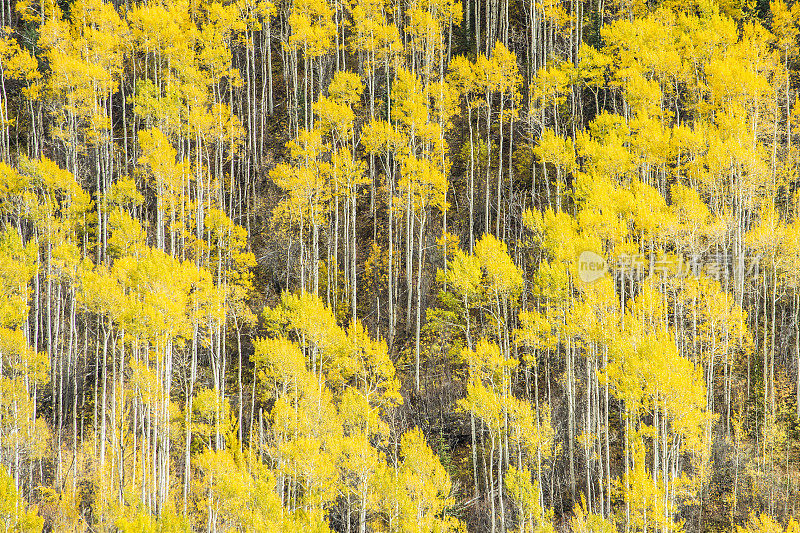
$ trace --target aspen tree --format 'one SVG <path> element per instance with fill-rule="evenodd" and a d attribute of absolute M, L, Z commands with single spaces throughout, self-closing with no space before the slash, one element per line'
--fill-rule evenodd
<path fill-rule="evenodd" d="M 11 519 L 29 519 L 15 501 L 26 470 L 33 467 L 33 462 L 44 457 L 50 437 L 50 431 L 41 417 L 37 417 L 37 395 L 50 379 L 50 361 L 45 353 L 38 352 L 31 346 L 27 337 L 27 327 L 32 278 L 38 274 L 37 251 L 34 241 L 24 244 L 16 231 L 5 227 L 0 236 L 0 247 L 2 251 L 0 265 L 0 283 L 6 297 L 0 308 L 0 356 L 3 362 L 3 372 L 0 383 L 4 392 L 0 404 L 0 456 L 4 470 L 2 474 L 5 493 L 11 498 L 10 504 L 15 508 L 13 516 L 4 518 L 8 524 Z"/>
<path fill-rule="evenodd" d="M 313 118 L 311 114 L 311 104 L 321 88 L 315 89 L 314 78 L 314 60 L 320 60 L 330 50 L 332 35 L 337 30 L 332 19 L 333 11 L 326 1 L 316 0 L 305 0 L 301 2 L 293 3 L 288 22 L 291 28 L 291 32 L 285 44 L 292 53 L 293 57 L 294 81 L 294 95 L 297 99 L 298 83 L 297 75 L 298 61 L 298 54 L 302 51 L 304 68 L 303 88 L 303 120 L 302 125 L 307 131 L 313 127 Z M 293 132 L 298 132 L 301 126 L 298 112 L 299 102 L 295 101 L 293 114 L 294 126 Z"/>
<path fill-rule="evenodd" d="M 20 531 L 25 533 L 39 531 L 43 528 L 43 519 L 37 515 L 35 506 L 28 508 L 25 502 L 20 496 L 15 486 L 12 478 L 7 471 L 3 470 L 0 474 L 0 494 L 2 494 L 2 499 L 0 499 L 0 520 L 6 530 Z"/>
<path fill-rule="evenodd" d="M 328 166 L 320 160 L 327 148 L 323 143 L 320 129 L 311 131 L 303 131 L 298 138 L 290 143 L 290 149 L 299 166 L 291 166 L 284 163 L 279 165 L 271 171 L 271 176 L 278 186 L 290 192 L 291 196 L 289 200 L 293 209 L 296 209 L 299 222 L 300 256 L 300 274 L 301 290 L 306 290 L 306 278 L 309 270 L 313 274 L 311 290 L 316 294 L 319 290 L 319 228 L 323 213 L 323 207 L 330 194 L 329 171 L 322 171 Z M 305 219 L 310 219 L 312 238 L 312 251 L 311 266 L 306 266 L 305 233 Z"/>
<path fill-rule="evenodd" d="M 2 150 L 6 160 L 10 159 L 10 136 L 11 126 L 14 121 L 9 115 L 9 92 L 6 87 L 6 82 L 19 81 L 24 81 L 26 86 L 21 89 L 21 94 L 27 100 L 31 129 L 32 153 L 28 155 L 39 156 L 40 134 L 37 129 L 34 105 L 38 105 L 42 88 L 41 77 L 36 59 L 26 50 L 22 49 L 15 38 L 8 36 L 3 36 L 0 40 L 0 90 L 2 90 L 2 105 L 0 109 L 2 124 Z"/>
<path fill-rule="evenodd" d="M 417 295 L 415 341 L 415 391 L 419 392 L 420 384 L 419 378 L 420 360 L 420 337 L 422 297 L 421 288 L 424 232 L 430 206 L 442 210 L 446 209 L 445 197 L 446 181 L 444 175 L 433 163 L 426 159 L 417 159 L 412 156 L 402 160 L 401 175 L 398 185 L 401 190 L 406 189 L 407 214 L 413 213 L 417 218 L 419 230 L 417 253 L 417 270 L 416 291 Z M 413 234 L 408 237 L 413 241 Z"/>
<path fill-rule="evenodd" d="M 555 204 L 555 210 L 560 212 L 561 208 L 562 191 L 566 180 L 566 176 L 574 172 L 576 167 L 574 146 L 571 139 L 562 137 L 555 134 L 553 130 L 545 128 L 542 132 L 539 144 L 533 151 L 542 164 L 552 164 L 555 168 L 556 173 Z"/>
<path fill-rule="evenodd" d="M 395 335 L 397 282 L 399 266 L 395 258 L 395 243 L 400 241 L 395 239 L 395 211 L 400 211 L 396 206 L 395 193 L 396 163 L 397 155 L 408 143 L 408 137 L 402 132 L 395 128 L 388 122 L 380 120 L 381 121 L 371 121 L 362 128 L 362 143 L 367 151 L 376 153 L 381 155 L 387 187 L 388 248 L 388 304 L 389 326 L 388 342 L 392 345 Z"/>
<path fill-rule="evenodd" d="M 457 531 L 461 525 L 458 520 L 444 513 L 446 507 L 450 502 L 451 482 L 448 475 L 418 429 L 415 428 L 406 432 L 402 437 L 400 447 L 402 461 L 399 471 L 402 495 L 401 505 L 400 530 L 413 531 Z"/>
<path fill-rule="evenodd" d="M 52 73 L 49 78 L 51 91 L 63 98 L 63 106 L 57 108 L 59 127 L 65 145 L 68 170 L 78 175 L 78 155 L 81 150 L 79 143 L 84 141 L 94 149 L 93 166 L 99 233 L 98 257 L 102 259 L 105 253 L 107 234 L 106 206 L 102 198 L 112 182 L 114 170 L 113 145 L 111 126 L 113 119 L 113 95 L 117 90 L 121 73 L 121 38 L 125 25 L 114 8 L 101 0 L 86 0 L 77 3 L 71 11 L 69 21 L 54 17 L 41 28 L 40 45 L 46 51 Z M 79 131 L 84 135 L 79 141 Z"/>
<path fill-rule="evenodd" d="M 518 470 L 511 465 L 505 476 L 505 484 L 510 496 L 517 504 L 519 508 L 519 533 L 538 531 L 553 531 L 551 519 L 546 511 L 540 506 L 540 490 L 537 482 L 531 482 L 531 472 L 526 469 Z"/>

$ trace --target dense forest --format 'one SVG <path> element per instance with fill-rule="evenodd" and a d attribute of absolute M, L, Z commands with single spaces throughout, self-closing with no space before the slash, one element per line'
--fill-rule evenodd
<path fill-rule="evenodd" d="M 777 0 L 238 0 L 2 0 L 0 12 L 0 527 L 5 531 L 492 532 L 797 532 L 800 480 L 800 2 Z"/>

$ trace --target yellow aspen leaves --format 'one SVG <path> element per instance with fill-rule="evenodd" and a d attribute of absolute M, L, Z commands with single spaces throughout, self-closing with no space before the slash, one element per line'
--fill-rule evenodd
<path fill-rule="evenodd" d="M 22 531 L 482 532 L 492 533 L 575 532 L 795 531 L 800 465 L 796 452 L 800 414 L 800 195 L 799 2 L 795 0 L 540 1 L 372 0 L 11 0 L 0 3 L 0 529 Z"/>
<path fill-rule="evenodd" d="M 307 56 L 313 58 L 318 57 L 327 52 L 331 45 L 331 41 L 335 28 L 332 19 L 333 11 L 327 2 L 320 0 L 302 0 L 293 4 L 291 13 L 289 17 L 289 23 L 292 28 L 292 33 L 288 40 L 288 44 L 296 49 L 302 50 Z"/>
<path fill-rule="evenodd" d="M 32 533 L 41 530 L 44 522 L 42 518 L 37 515 L 35 505 L 29 508 L 25 501 L 21 498 L 18 491 L 14 485 L 14 481 L 4 466 L 0 473 L 0 521 L 7 530 L 18 531 L 22 533 Z"/>

